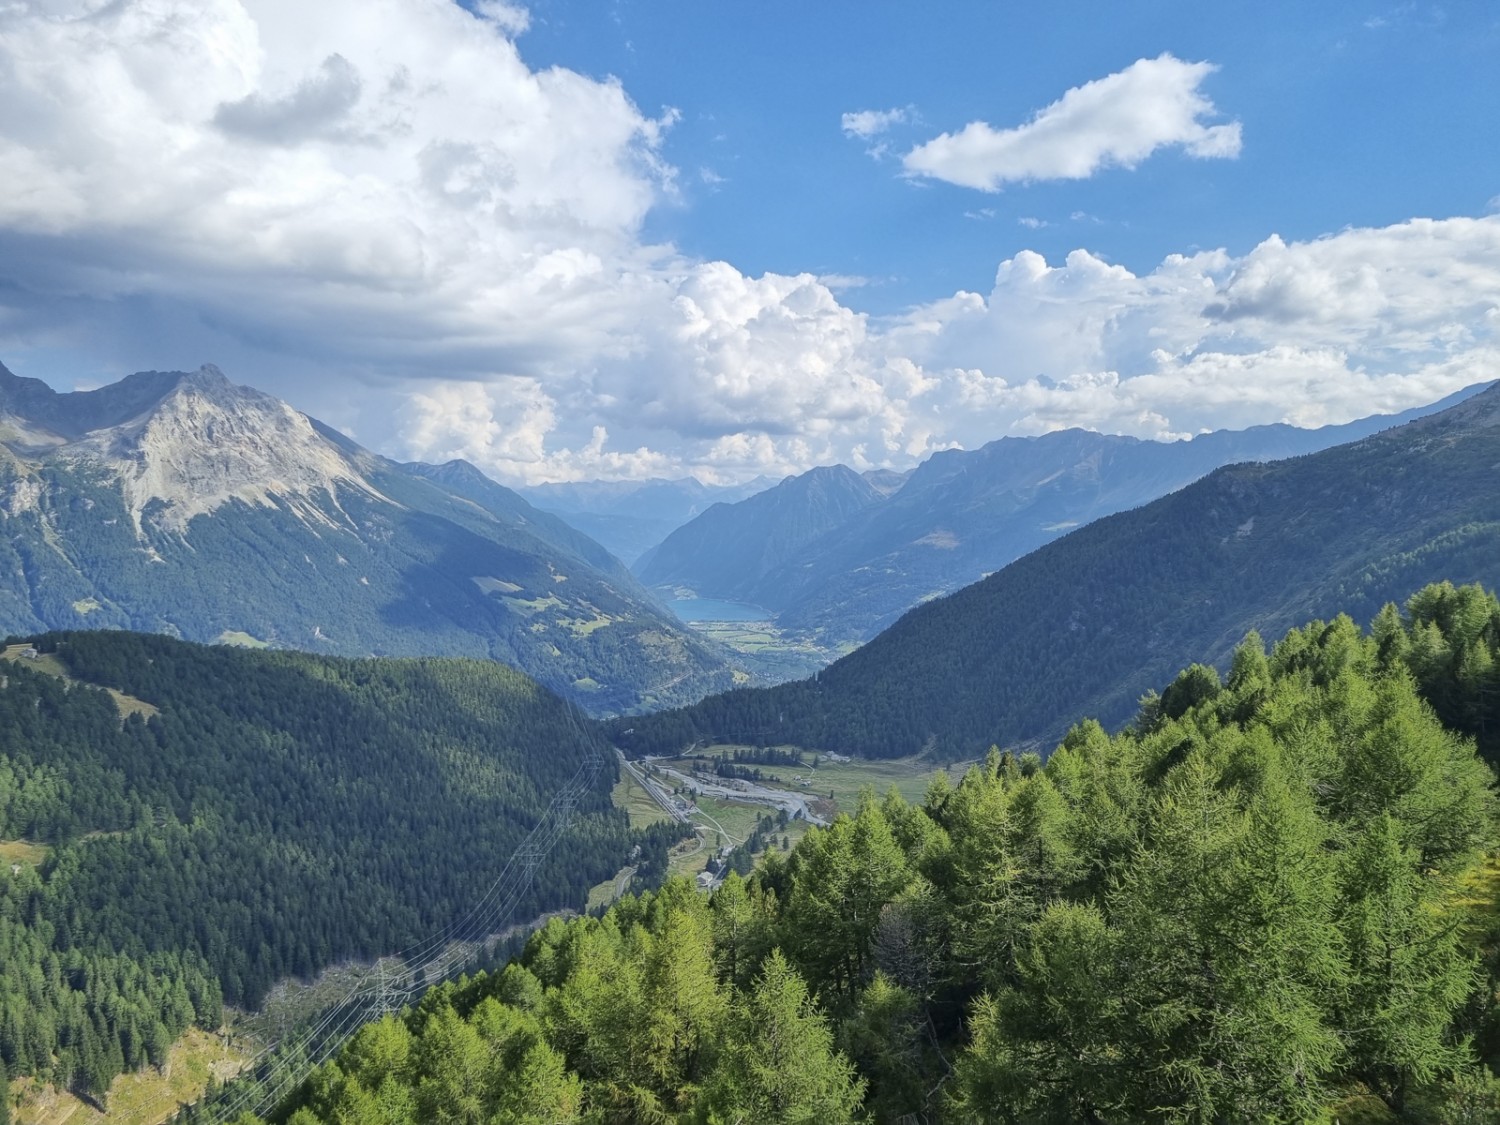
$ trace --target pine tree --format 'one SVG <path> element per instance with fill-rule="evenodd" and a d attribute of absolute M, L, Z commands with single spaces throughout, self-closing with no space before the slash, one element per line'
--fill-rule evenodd
<path fill-rule="evenodd" d="M 1133 970 L 1119 980 L 1123 1016 L 1120 1049 L 1127 1075 L 1125 1100 L 1132 1119 L 1167 1110 L 1186 1119 L 1215 1120 L 1233 1111 L 1253 1118 L 1296 1119 L 1317 1110 L 1321 1082 L 1335 1061 L 1338 1039 L 1321 1021 L 1321 1006 L 1334 974 L 1325 877 L 1320 872 L 1322 834 L 1309 804 L 1295 803 L 1285 790 L 1268 789 L 1248 814 L 1239 812 L 1229 794 L 1221 790 L 1207 748 L 1196 750 L 1174 769 L 1152 811 L 1149 838 L 1106 901 L 1120 960 Z"/>
<path fill-rule="evenodd" d="M 800 967 L 836 991 L 848 994 L 862 984 L 881 910 L 911 882 L 911 871 L 877 803 L 866 798 L 853 819 L 841 815 L 829 829 L 810 832 L 799 849 L 799 865 L 785 915 L 788 945 L 794 950 Z"/>
<path fill-rule="evenodd" d="M 1443 905 L 1443 882 L 1424 873 L 1418 853 L 1403 843 L 1403 827 L 1392 815 L 1383 814 L 1370 823 L 1349 852 L 1344 873 L 1346 908 L 1342 926 L 1348 949 L 1349 980 L 1342 1022 L 1348 1035 L 1351 1071 L 1399 1113 L 1414 1086 L 1462 1065 L 1465 1053 L 1450 1040 L 1446 1029 L 1475 984 L 1475 962 L 1462 946 L 1461 915 Z"/>
<path fill-rule="evenodd" d="M 1001 1120 L 1082 1121 L 1108 1120 L 1122 1103 L 1128 1063 L 1121 1052 L 1122 986 L 1128 984 L 1115 946 L 1116 940 L 1096 906 L 1056 903 L 1028 932 L 1016 962 L 1016 984 L 977 1001 L 968 1026 L 973 1043 L 957 1060 L 953 1104 L 959 1120 L 978 1124 Z"/>
<path fill-rule="evenodd" d="M 833 1035 L 810 1001 L 805 983 L 779 952 L 772 953 L 749 998 L 737 1008 L 724 1060 L 713 1072 L 702 1099 L 699 1119 L 714 1125 L 753 1121 L 760 1125 L 842 1125 L 855 1121 L 864 1087 L 847 1060 L 833 1050 Z"/>

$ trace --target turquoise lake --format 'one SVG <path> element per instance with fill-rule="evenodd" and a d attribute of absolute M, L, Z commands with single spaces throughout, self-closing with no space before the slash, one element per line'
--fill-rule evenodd
<path fill-rule="evenodd" d="M 709 621 L 754 622 L 771 620 L 772 614 L 764 608 L 744 603 L 704 598 L 672 599 L 667 601 L 668 607 L 683 621 L 688 623 Z"/>

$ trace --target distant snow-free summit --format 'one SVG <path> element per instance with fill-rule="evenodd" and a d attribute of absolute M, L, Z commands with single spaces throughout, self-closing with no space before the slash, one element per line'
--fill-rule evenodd
<path fill-rule="evenodd" d="M 1281 424 L 1203 434 L 1187 441 L 1160 442 L 1069 428 L 1037 437 L 1004 437 L 976 449 L 937 452 L 903 478 L 875 477 L 841 466 L 815 469 L 738 503 L 717 505 L 677 530 L 634 563 L 635 574 L 650 588 L 689 588 L 701 597 L 741 601 L 764 607 L 785 635 L 813 640 L 830 649 L 867 642 L 915 606 L 965 586 L 1094 520 L 1140 506 L 1182 488 L 1225 464 L 1275 461 L 1325 450 L 1448 408 L 1482 390 L 1481 384 L 1403 414 L 1373 416 L 1342 425 L 1308 429 Z"/>

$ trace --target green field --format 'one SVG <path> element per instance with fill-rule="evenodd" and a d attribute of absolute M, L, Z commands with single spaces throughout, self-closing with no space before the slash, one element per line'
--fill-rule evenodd
<path fill-rule="evenodd" d="M 586 910 L 590 911 L 609 905 L 618 899 L 636 871 L 636 866 L 628 866 L 623 868 L 612 877 L 591 888 L 586 901 Z"/>
<path fill-rule="evenodd" d="M 258 649 L 264 649 L 270 647 L 267 643 L 244 631 L 223 631 L 216 637 L 214 643 Z"/>
<path fill-rule="evenodd" d="M 13 663 L 22 663 L 32 670 L 55 676 L 69 683 L 75 682 L 69 675 L 66 668 L 54 654 L 41 654 L 23 658 L 22 652 L 32 647 L 21 643 L 4 648 L 0 653 L 0 659 Z M 138 714 L 148 718 L 159 713 L 154 705 L 126 694 L 114 688 L 104 688 L 113 700 L 122 719 L 131 714 Z"/>
<path fill-rule="evenodd" d="M 622 769 L 620 778 L 612 791 L 612 799 L 615 806 L 626 810 L 633 828 L 644 827 L 668 819 L 668 815 L 627 770 Z"/>
<path fill-rule="evenodd" d="M 13 1118 L 17 1125 L 159 1125 L 175 1114 L 180 1103 L 198 1100 L 212 1078 L 219 1083 L 237 1074 L 254 1052 L 254 1045 L 237 1039 L 227 1043 L 222 1037 L 192 1027 L 170 1048 L 167 1064 L 161 1071 L 149 1066 L 137 1073 L 118 1076 L 111 1085 L 107 1101 L 108 1111 L 103 1113 L 69 1093 L 28 1078 L 11 1083 L 12 1095 L 18 1102 Z"/>
<path fill-rule="evenodd" d="M 781 784 L 768 780 L 759 783 L 771 788 L 779 788 L 833 801 L 838 812 L 852 812 L 857 805 L 860 792 L 869 787 L 880 798 L 894 785 L 910 803 L 921 801 L 934 775 L 946 768 L 946 764 L 918 757 L 880 760 L 855 759 L 845 762 L 833 762 L 825 755 L 819 757 L 817 769 L 810 768 L 815 755 L 806 752 L 804 767 L 760 766 L 767 775 L 774 773 L 782 778 Z M 691 772 L 696 758 L 663 760 L 663 765 L 685 772 Z M 749 747 L 715 746 L 703 752 L 707 757 L 729 757 L 735 750 Z M 955 785 L 973 761 L 954 762 L 949 774 Z M 808 784 L 796 785 L 792 779 L 794 774 L 800 774 Z M 796 749 L 779 745 L 778 750 Z"/>
<path fill-rule="evenodd" d="M 837 650 L 828 650 L 800 637 L 784 633 L 770 622 L 716 621 L 691 622 L 691 628 L 752 659 L 754 670 L 767 679 L 778 681 L 801 678 L 810 675 L 853 648 L 847 645 Z"/>
<path fill-rule="evenodd" d="M 708 844 L 712 849 L 721 843 L 740 844 L 748 837 L 758 820 L 769 812 L 774 816 L 774 811 L 761 804 L 727 800 L 706 796 L 695 798 L 700 814 L 699 821 L 709 829 Z M 715 838 L 721 829 L 728 838 L 720 841 Z"/>
<path fill-rule="evenodd" d="M 41 865 L 52 852 L 48 846 L 22 840 L 0 841 L 0 868 L 8 869 L 10 865 L 19 864 L 36 867 Z"/>

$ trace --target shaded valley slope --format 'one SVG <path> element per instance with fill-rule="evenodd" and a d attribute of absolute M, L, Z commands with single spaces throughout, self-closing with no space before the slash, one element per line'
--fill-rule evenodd
<path fill-rule="evenodd" d="M 1436 414 L 1357 442 L 1284 462 L 1230 466 L 1142 508 L 1101 519 L 1018 560 L 983 581 L 912 611 L 876 639 L 811 679 L 770 689 L 737 691 L 614 727 L 622 745 L 635 752 L 669 751 L 696 740 L 793 744 L 875 756 L 899 756 L 930 748 L 954 754 L 1055 736 L 1077 714 L 1093 714 L 1119 724 L 1184 661 L 1224 663 L 1236 642 L 1253 628 L 1270 637 L 1305 619 L 1347 612 L 1362 621 L 1430 581 L 1497 583 L 1500 570 L 1500 388 L 1492 388 Z"/>

